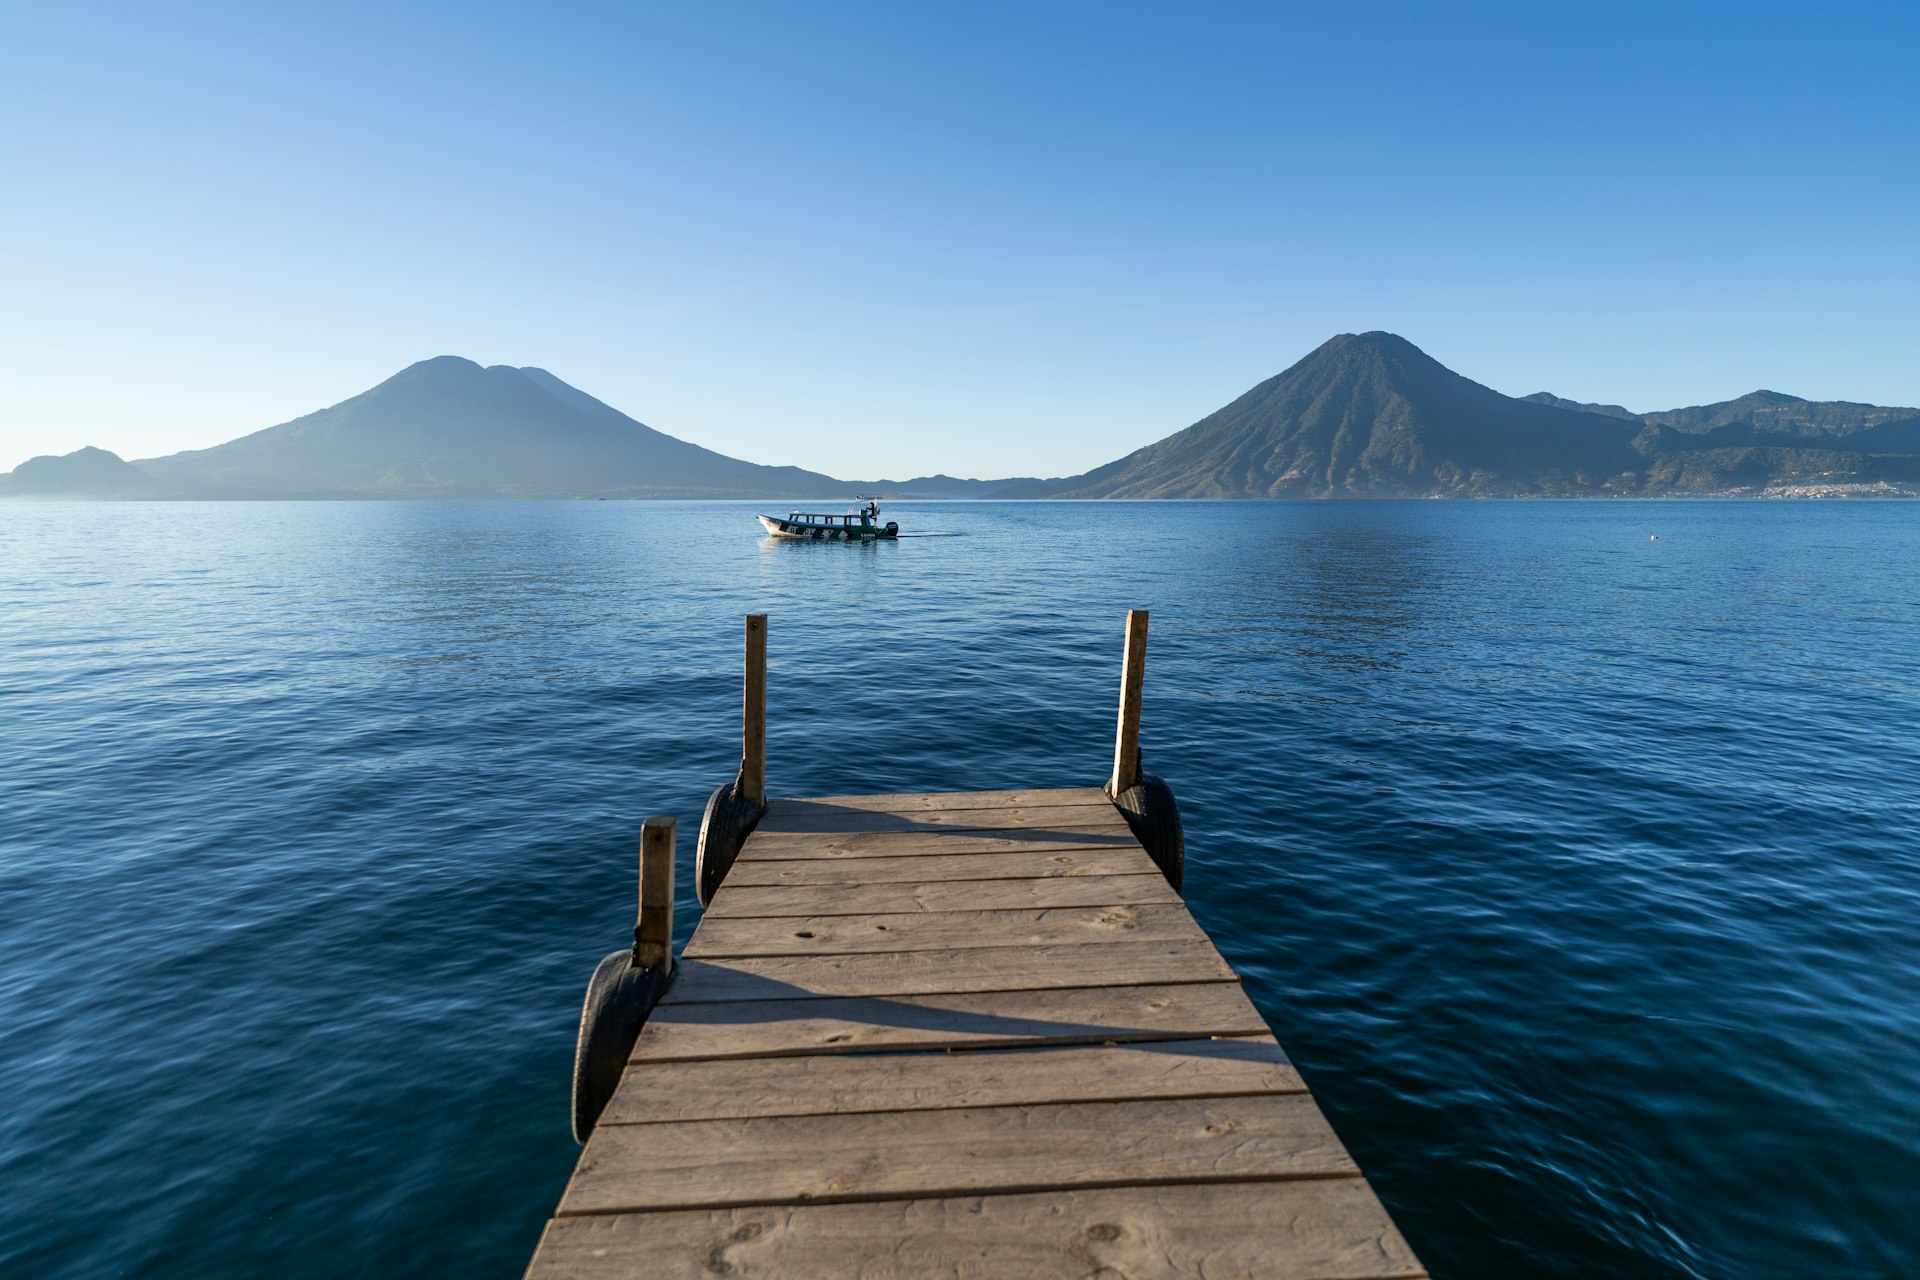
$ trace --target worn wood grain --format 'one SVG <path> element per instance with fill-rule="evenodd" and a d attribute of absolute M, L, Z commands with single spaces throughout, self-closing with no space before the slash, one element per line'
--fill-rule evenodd
<path fill-rule="evenodd" d="M 972 854 L 1055 849 L 1140 848 L 1131 831 L 1102 826 L 1096 829 L 1076 830 L 1019 829 L 1015 828 L 896 831 L 786 833 L 758 830 L 746 840 L 740 855 L 743 860 L 758 857 L 781 859 Z"/>
<path fill-rule="evenodd" d="M 788 801 L 782 813 L 764 816 L 758 828 L 771 832 L 847 832 L 870 831 L 908 832 L 948 829 L 1059 829 L 1071 831 L 1125 829 L 1125 820 L 1113 806 L 1075 805 L 994 806 L 990 808 L 930 810 L 896 813 L 837 807 L 822 801 Z"/>
<path fill-rule="evenodd" d="M 1298 1073 L 1271 1037 L 956 1052 L 819 1055 L 634 1065 L 598 1121 L 602 1125 L 783 1115 L 822 1115 L 1149 1098 L 1198 1097 L 1305 1091 Z"/>
<path fill-rule="evenodd" d="M 705 918 L 786 917 L 805 915 L 861 915 L 919 911 L 930 912 L 1000 910 L 1026 908 L 1127 905 L 1180 902 L 1179 896 L 1159 873 L 1087 878 L 1062 877 L 1031 879 L 803 887 L 730 885 L 708 906 Z"/>
<path fill-rule="evenodd" d="M 851 859 L 759 859 L 737 861 L 725 882 L 731 888 L 753 885 L 811 886 L 1002 879 L 1018 879 L 1148 874 L 1157 870 L 1142 849 L 1032 849 L 1011 852 L 939 856 L 875 857 Z"/>
<path fill-rule="evenodd" d="M 1106 790 L 1112 795 L 1119 796 L 1138 782 L 1141 770 L 1139 740 L 1149 616 L 1146 610 L 1130 610 L 1128 614 L 1117 724 L 1114 764 Z"/>
<path fill-rule="evenodd" d="M 1363 1178 L 1341 1177 L 1324 1180 L 1152 1186 L 800 1206 L 770 1206 L 562 1218 L 549 1224 L 527 1280 L 603 1280 L 639 1276 L 691 1280 L 723 1275 L 741 1280 L 1150 1280 L 1191 1280 L 1256 1277 L 1266 1280 L 1421 1280 L 1426 1274 Z"/>
<path fill-rule="evenodd" d="M 653 1010 L 528 1274 L 536 1277 L 691 1276 L 1270 1276 L 1343 1280 L 1413 1280 L 1419 1267 L 1230 970 L 1099 788 L 774 800 L 681 956 L 677 982 Z M 1116 772 L 1130 755 L 1123 709 Z"/>
<path fill-rule="evenodd" d="M 681 960 L 677 978 L 661 1003 L 1028 990 L 1053 988 L 1235 981 L 1237 977 L 1208 940 L 1107 942 L 1090 952 L 1085 944 L 1050 947 L 982 947 L 957 950 L 823 956 L 746 957 Z"/>
<path fill-rule="evenodd" d="M 801 1116 L 596 1127 L 560 1206 L 559 1215 L 643 1210 L 1015 1192 L 1067 1187 L 1329 1176 L 1358 1171 L 1311 1098 L 1303 1093 L 1195 1099 L 1161 1099 L 825 1116 Z"/>
<path fill-rule="evenodd" d="M 674 883 L 677 823 L 675 817 L 650 817 L 643 822 L 639 858 L 639 900 L 632 955 L 635 965 L 664 971 L 673 968 L 672 935 L 675 888 Z"/>
<path fill-rule="evenodd" d="M 766 696 L 767 676 L 767 617 L 761 613 L 745 617 L 745 670 L 743 686 L 743 738 L 742 761 L 738 781 L 739 795 L 751 806 L 765 803 Z"/>
<path fill-rule="evenodd" d="M 831 796 L 769 800 L 769 815 L 777 817 L 813 805 L 829 806 L 835 809 L 893 813 L 939 810 L 955 811 L 976 809 L 1079 806 L 1111 806 L 1111 798 L 1099 787 L 887 794 Z"/>
<path fill-rule="evenodd" d="M 858 997 L 698 1003 L 663 1003 L 655 1008 L 634 1045 L 632 1061 L 659 1061 L 833 1052 L 1118 1042 L 1271 1034 L 1236 982 L 887 997 Z"/>
<path fill-rule="evenodd" d="M 886 913 L 862 915 L 732 919 L 709 915 L 700 924 L 681 954 L 684 959 L 756 955 L 815 955 L 950 949 L 979 946 L 1045 946 L 1123 939 L 1140 941 L 1206 938 L 1203 931 L 1180 902 L 1129 905 L 974 911 Z"/>

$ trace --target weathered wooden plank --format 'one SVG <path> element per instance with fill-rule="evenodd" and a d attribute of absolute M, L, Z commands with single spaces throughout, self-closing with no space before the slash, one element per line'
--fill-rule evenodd
<path fill-rule="evenodd" d="M 661 1003 L 790 999 L 810 997 L 912 995 L 931 993 L 1035 990 L 1052 988 L 1234 981 L 1237 977 L 1208 940 L 1167 942 L 1117 942 L 1049 947 L 979 947 L 960 950 L 818 956 L 743 957 L 713 960 L 681 960 L 679 974 Z"/>
<path fill-rule="evenodd" d="M 1047 946 L 1117 939 L 1164 941 L 1207 938 L 1183 904 L 1152 904 L 983 911 L 925 912 L 779 918 L 777 925 L 764 918 L 705 917 L 684 949 L 682 959 L 759 955 L 811 955 L 942 950 L 976 946 Z"/>
<path fill-rule="evenodd" d="M 1136 848 L 1065 850 L 1031 848 L 1009 853 L 996 853 L 844 859 L 758 859 L 737 861 L 726 880 L 728 889 L 751 885 L 837 885 L 1151 874 L 1157 870 L 1143 850 Z"/>
<path fill-rule="evenodd" d="M 821 1055 L 633 1065 L 600 1118 L 601 1125 L 785 1115 L 821 1115 L 975 1107 L 1305 1091 L 1298 1073 L 1270 1036 L 1077 1047 L 1025 1048 L 960 1052 Z"/>
<path fill-rule="evenodd" d="M 1030 1191 L 1066 1187 L 1329 1176 L 1359 1172 L 1312 1099 L 1304 1093 L 1197 1099 L 1162 1099 L 826 1116 L 773 1117 L 597 1127 L 558 1210 L 559 1215 Z"/>
<path fill-rule="evenodd" d="M 608 1280 L 641 1275 L 673 1280 L 728 1276 L 743 1280 L 924 1280 L 938 1278 L 1053 1280 L 1260 1277 L 1264 1280 L 1418 1280 L 1426 1274 L 1363 1178 L 1340 1177 L 1323 1180 L 1153 1186 L 799 1206 L 769 1206 L 562 1218 L 550 1223 L 526 1280 Z"/>
<path fill-rule="evenodd" d="M 1162 875 L 1157 873 L 1089 878 L 1057 878 L 804 887 L 727 885 L 708 907 L 705 918 L 784 917 L 822 915 L 860 915 L 909 912 L 976 911 L 1081 906 L 1130 905 L 1181 901 Z"/>
<path fill-rule="evenodd" d="M 835 809 L 893 813 L 908 813 L 931 810 L 957 811 L 974 809 L 1077 806 L 1081 805 L 1113 807 L 1111 799 L 1100 787 L 855 795 L 773 799 L 768 802 L 768 816 L 782 816 L 795 811 L 798 806 L 829 806 Z"/>
<path fill-rule="evenodd" d="M 1140 848 L 1130 829 L 1102 828 L 1082 830 L 1045 830 L 1004 828 L 988 830 L 950 830 L 789 833 L 756 830 L 744 844 L 739 858 L 745 860 L 757 857 L 782 859 L 971 854 L 1055 849 Z"/>
<path fill-rule="evenodd" d="M 909 996 L 661 1004 L 655 1008 L 634 1045 L 632 1062 L 887 1050 L 1119 1042 L 1272 1034 L 1236 982 Z"/>
<path fill-rule="evenodd" d="M 757 829 L 773 832 L 835 832 L 884 831 L 907 832 L 949 829 L 1058 829 L 1068 831 L 1126 829 L 1125 820 L 1113 806 L 1071 805 L 1036 805 L 891 813 L 839 807 L 814 801 L 787 801 L 783 813 L 764 816 Z"/>

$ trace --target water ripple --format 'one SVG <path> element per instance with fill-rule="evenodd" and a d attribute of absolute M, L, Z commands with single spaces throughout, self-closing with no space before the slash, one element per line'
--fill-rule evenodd
<path fill-rule="evenodd" d="M 1911 1200 L 1920 1148 L 1920 796 L 1920 573 L 1911 508 L 1897 504 L 917 504 L 895 512 L 911 531 L 961 533 L 866 548 L 770 545 L 737 504 L 405 504 L 15 504 L 0 509 L 0 999 L 1 1263 L 10 1275 L 517 1275 L 572 1165 L 566 1094 L 576 1004 L 589 969 L 631 925 L 635 827 L 651 812 L 679 814 L 686 858 L 706 795 L 735 764 L 740 615 L 772 613 L 770 784 L 782 793 L 1088 783 L 1104 774 L 1122 609 L 1154 609 L 1145 750 L 1180 794 L 1190 839 L 1188 895 L 1435 1275 L 1895 1277 L 1920 1253 Z"/>

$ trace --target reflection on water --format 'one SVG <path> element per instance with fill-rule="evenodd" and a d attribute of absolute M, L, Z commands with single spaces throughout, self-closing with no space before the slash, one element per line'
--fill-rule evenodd
<path fill-rule="evenodd" d="M 0 780 L 0 1185 L 0 1262 L 10 1274 L 517 1275 L 574 1159 L 565 1113 L 574 1017 L 587 972 L 631 925 L 634 827 L 650 812 L 679 813 L 685 831 L 736 764 L 740 615 L 771 614 L 769 785 L 778 794 L 1084 784 L 1105 774 L 1123 609 L 1152 608 L 1145 756 L 1179 792 L 1190 838 L 1187 895 L 1436 1275 L 1895 1276 L 1920 1249 L 1908 1203 L 1920 1109 L 1916 744 L 1920 634 L 1912 509 L 1896 504 L 899 504 L 900 542 L 820 545 L 763 539 L 748 504 L 11 504 L 0 510 L 0 717 L 10 756 Z"/>

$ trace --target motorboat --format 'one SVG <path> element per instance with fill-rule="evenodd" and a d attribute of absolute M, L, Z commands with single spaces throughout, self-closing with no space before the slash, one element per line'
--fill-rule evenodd
<path fill-rule="evenodd" d="M 768 533 L 776 538 L 850 542 L 895 539 L 899 536 L 899 525 L 892 521 L 881 524 L 878 520 L 879 510 L 877 502 L 870 502 L 867 506 L 836 514 L 792 511 L 785 516 L 760 515 L 756 517 Z"/>

